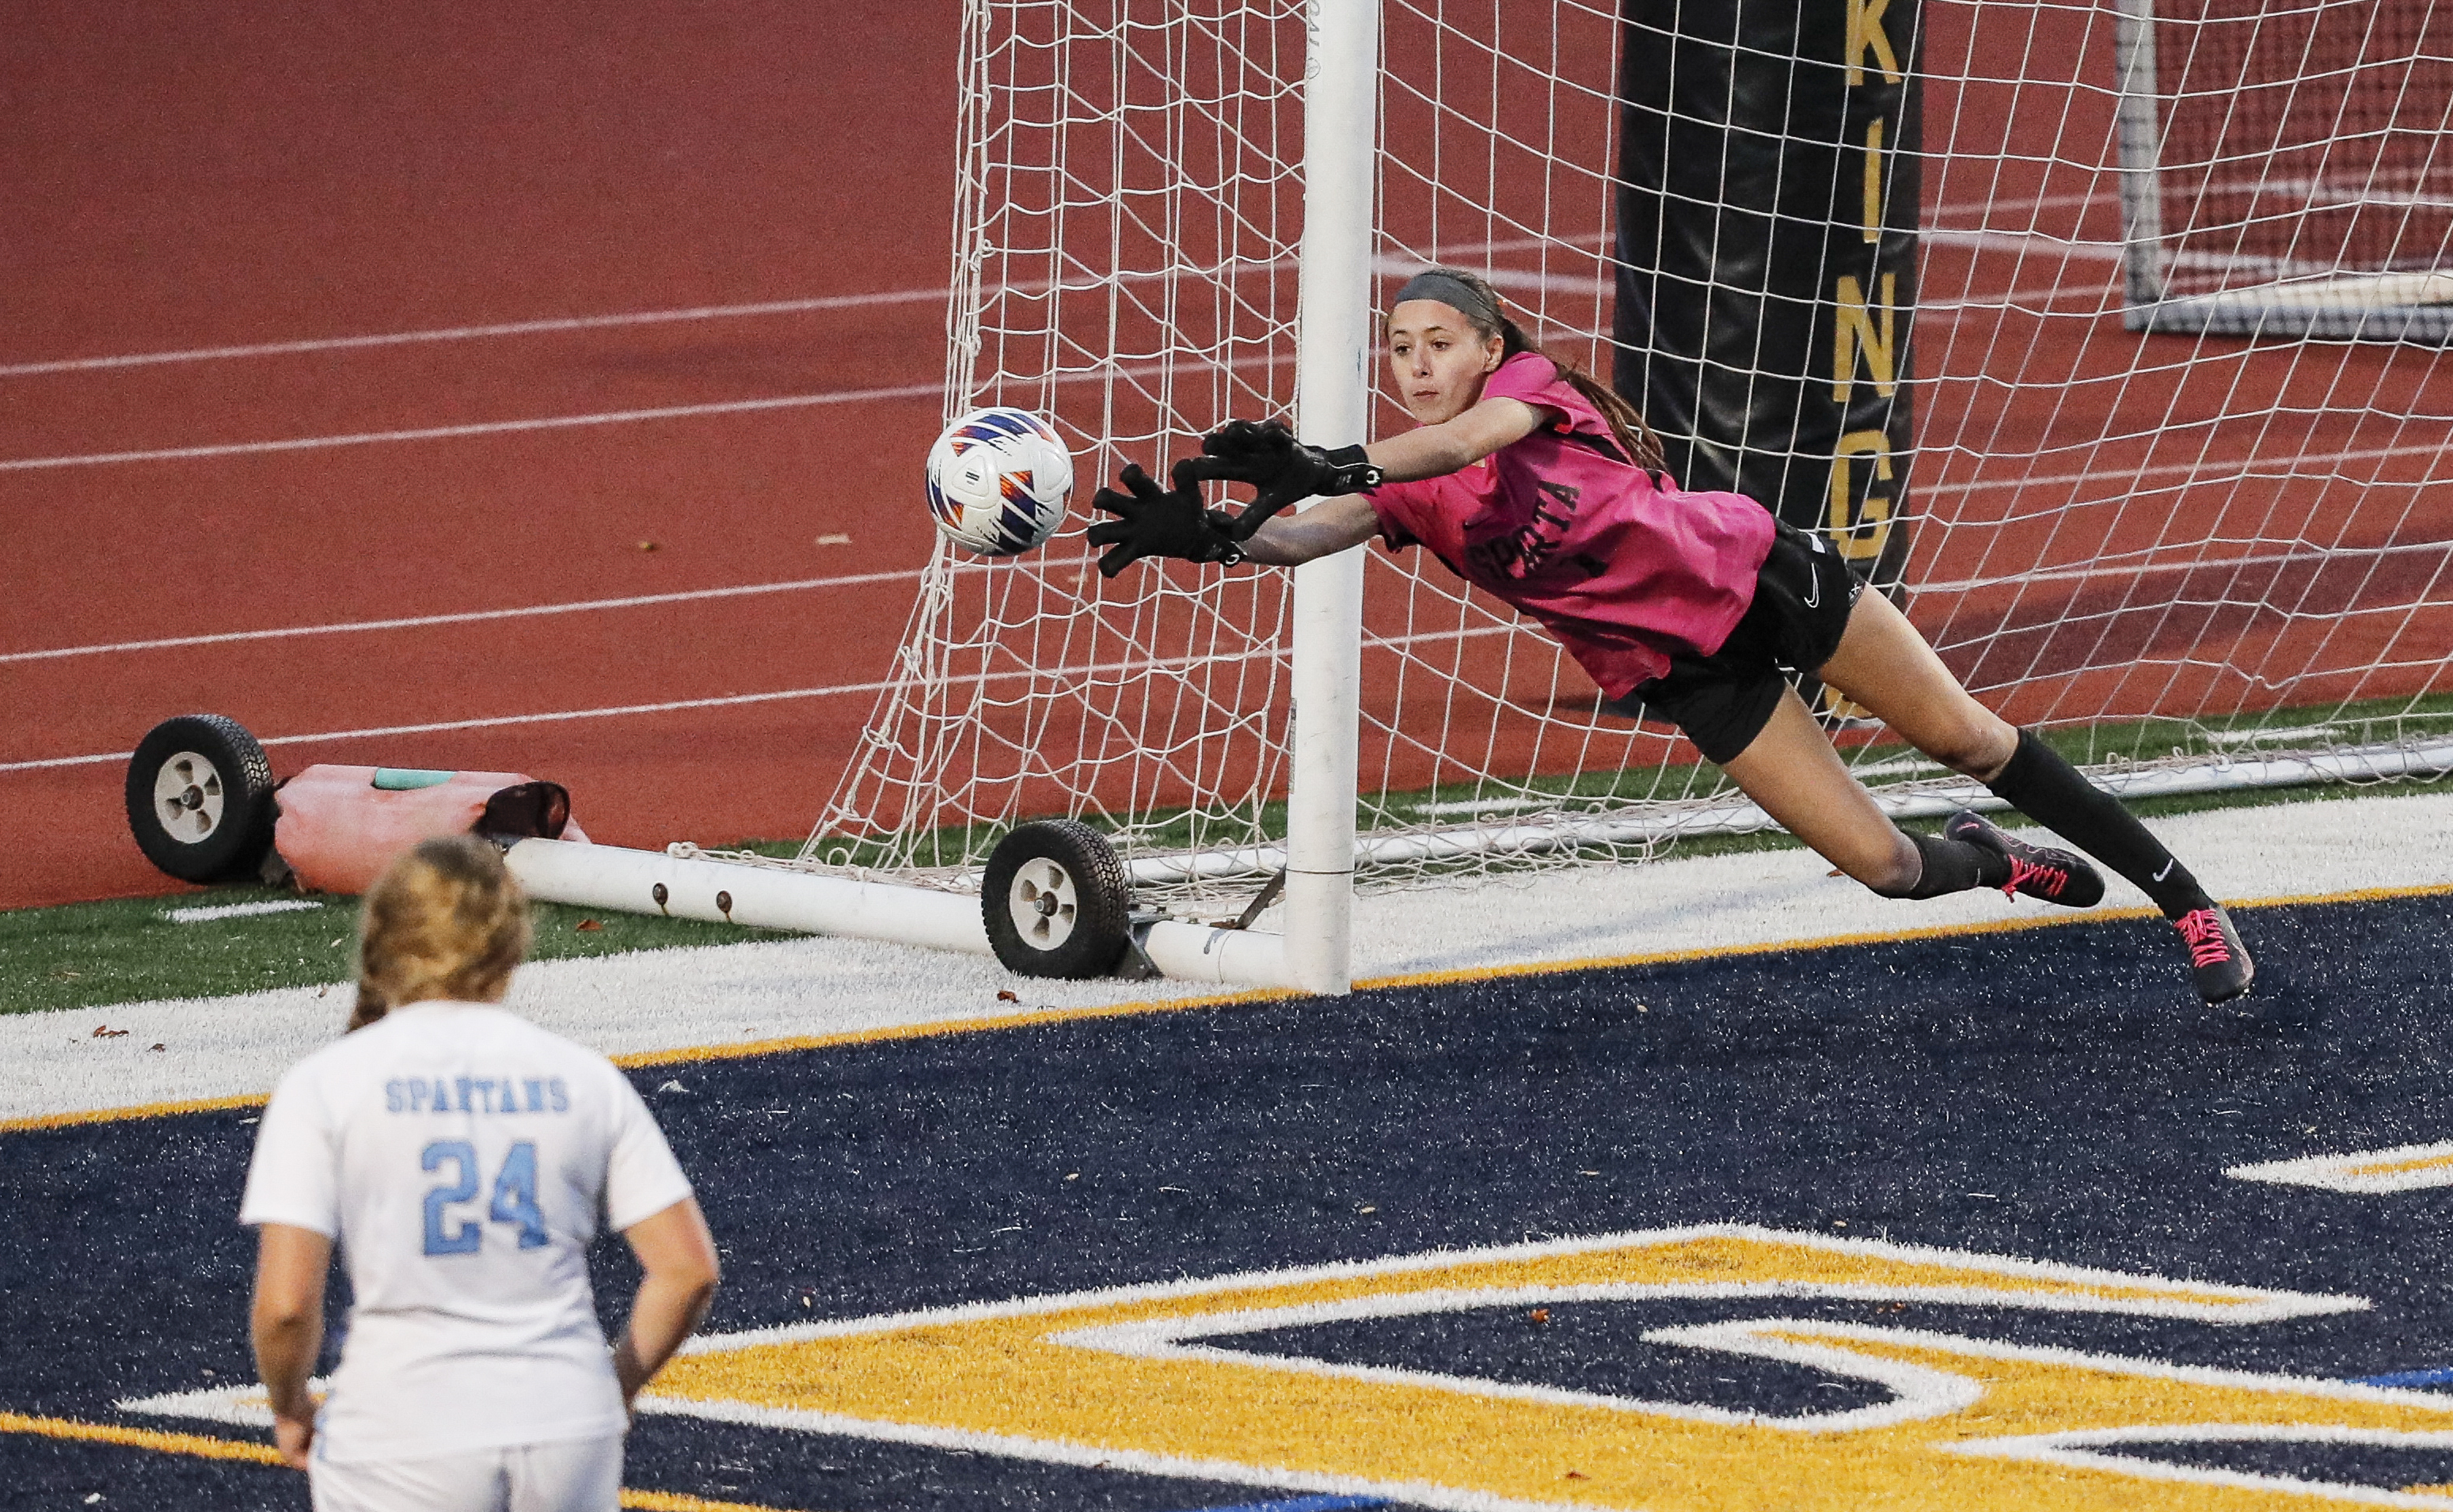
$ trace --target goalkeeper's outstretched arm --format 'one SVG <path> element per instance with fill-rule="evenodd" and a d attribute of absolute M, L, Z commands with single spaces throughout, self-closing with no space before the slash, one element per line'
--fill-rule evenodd
<path fill-rule="evenodd" d="M 1451 419 L 1405 431 L 1371 444 L 1366 449 L 1370 461 L 1386 482 L 1401 482 L 1442 476 L 1479 461 L 1529 435 L 1546 417 L 1546 411 L 1509 396 L 1483 399 Z"/>
<path fill-rule="evenodd" d="M 1479 461 L 1529 434 L 1545 419 L 1542 411 L 1514 398 L 1497 397 L 1482 401 L 1451 418 L 1336 454 L 1300 446 L 1282 428 L 1231 425 L 1205 439 L 1205 455 L 1190 462 L 1185 476 L 1252 483 L 1260 492 L 1246 515 L 1258 514 L 1243 543 L 1243 558 L 1261 565 L 1291 566 L 1364 543 L 1378 532 L 1375 511 L 1352 487 L 1442 476 Z M 1279 513 L 1292 499 L 1316 490 L 1325 496 L 1302 513 Z M 1345 459 L 1343 469 L 1329 465 Z"/>
<path fill-rule="evenodd" d="M 1267 520 L 1243 545 L 1244 559 L 1259 565 L 1289 567 L 1362 545 L 1378 533 L 1378 518 L 1366 499 L 1359 494 L 1327 498 L 1298 513 L 1279 514 Z"/>

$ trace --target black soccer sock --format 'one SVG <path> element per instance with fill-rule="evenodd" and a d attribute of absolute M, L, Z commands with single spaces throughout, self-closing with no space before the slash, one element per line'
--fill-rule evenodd
<path fill-rule="evenodd" d="M 2195 878 L 2116 798 L 2101 790 L 2029 730 L 2021 729 L 2016 753 L 1999 775 L 1986 785 L 1991 791 L 2137 885 L 2170 919 L 2209 905 L 2210 901 Z"/>
<path fill-rule="evenodd" d="M 1872 889 L 1882 896 L 1919 900 L 1984 887 L 2000 887 L 2009 877 L 2009 861 L 2000 853 L 1961 841 L 1903 830 L 1922 857 L 1922 871 L 1916 883 L 1905 890 Z"/>

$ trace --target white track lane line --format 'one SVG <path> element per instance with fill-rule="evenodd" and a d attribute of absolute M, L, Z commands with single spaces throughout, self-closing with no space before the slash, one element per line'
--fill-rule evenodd
<path fill-rule="evenodd" d="M 2417 542 L 2383 547 L 2340 547 L 2276 551 L 2237 556 L 2154 563 L 2133 563 L 2052 569 L 2032 569 L 1997 577 L 1940 581 L 1909 585 L 1911 595 L 1977 591 L 1989 588 L 2044 583 L 2089 581 L 2101 579 L 2132 580 L 2150 575 L 2191 573 L 2307 563 L 2322 564 L 2349 561 L 2373 561 L 2405 555 L 2453 552 L 2453 542 Z"/>
<path fill-rule="evenodd" d="M 923 569 L 914 568 L 565 603 L 441 613 L 420 616 L 222 632 L 2 653 L 0 665 L 85 656 L 332 634 L 417 628 L 518 618 L 624 609 L 679 603 L 919 580 Z M 953 567 L 956 574 L 993 570 L 983 565 Z"/>
<path fill-rule="evenodd" d="M 949 297 L 946 288 L 900 290 L 589 316 L 553 318 L 331 338 L 315 338 L 211 348 L 0 365 L 0 378 L 386 347 L 391 346 L 810 312 L 830 309 L 942 301 Z"/>
<path fill-rule="evenodd" d="M 313 338 L 152 352 L 0 364 L 0 378 L 363 348 L 421 343 L 469 340 L 720 319 L 743 318 L 887 305 L 944 301 L 951 297 L 948 288 L 932 288 L 590 316 L 561 317 L 329 338 Z M 1551 244 L 1538 238 L 1520 238 L 1513 241 L 1464 244 L 1450 249 L 1458 254 L 1529 249 Z M 1050 286 L 1045 279 L 993 287 L 986 292 L 1031 296 L 1047 293 Z M 1295 266 L 1290 258 L 1248 266 L 1257 269 L 1285 269 Z M 1160 274 L 1127 275 L 1127 281 L 1149 281 Z M 1572 239 L 1566 246 L 1597 238 Z"/>
<path fill-rule="evenodd" d="M 0 472 L 287 451 L 394 442 L 428 440 L 901 399 L 941 396 L 945 389 L 942 381 L 883 388 L 553 417 L 329 436 L 0 461 Z M 1145 377 L 1166 377 L 1187 366 L 1198 371 L 1215 370 L 1212 364 L 1170 359 L 1055 373 L 1043 382 L 1070 385 L 1109 380 L 1129 383 Z M 1290 352 L 1235 362 L 1237 369 L 1290 366 Z"/>
<path fill-rule="evenodd" d="M 942 382 L 913 385 L 551 417 L 327 436 L 0 461 L 0 471 L 17 471 L 268 453 L 397 442 L 445 439 L 715 415 L 936 396 L 943 392 Z"/>
<path fill-rule="evenodd" d="M 2273 481 L 2326 477 L 2325 469 L 2335 464 L 2420 456 L 2440 457 L 2447 451 L 2443 443 L 2430 442 L 2327 452 L 2301 451 L 2269 459 L 2261 457 L 2209 458 L 2126 469 L 2087 470 L 1923 486 L 1915 490 L 1920 497 L 1954 496 L 2103 482 L 2117 486 L 2118 494 L 2102 499 L 2077 501 L 2107 503 L 2141 490 L 2133 486 L 2144 479 L 2180 478 L 2184 487 L 2203 475 L 2206 483 L 2227 483 L 2254 477 Z M 2392 417 L 2399 426 L 2453 425 L 2453 415 L 2404 415 Z M 2439 483 L 2431 468 L 2428 476 L 2411 482 L 2411 486 Z M 2226 417 L 2246 420 L 2246 414 Z"/>
<path fill-rule="evenodd" d="M 938 384 L 901 387 L 446 427 L 0 461 L 0 472 L 244 455 L 395 442 L 442 439 L 914 397 L 941 391 Z M 429 330 L 0 366 L 0 378 L 71 370 L 300 352 L 765 314 L 946 297 L 938 290 L 908 290 L 738 306 L 545 320 Z M 1929 239 L 1950 244 L 1984 246 L 2024 245 L 2038 238 L 2071 249 L 2073 255 L 2119 255 L 2120 245 L 2066 241 L 2038 232 L 1934 232 Z M 1496 285 L 1602 294 L 1614 292 L 1612 281 L 1495 269 L 1488 275 Z M 1374 270 L 1390 275 L 1414 270 L 1409 259 L 1375 258 Z M 1515 243 L 1491 242 L 1448 249 L 1446 254 L 1509 249 Z M 1012 292 L 1030 293 L 1033 286 L 1015 286 Z"/>
<path fill-rule="evenodd" d="M 318 742 L 589 720 L 881 691 L 893 685 L 889 680 L 868 683 L 603 707 L 439 722 L 260 738 L 259 744 L 268 747 Z M 0 774 L 121 762 L 133 758 L 132 752 L 92 754 L 0 764 Z"/>
<path fill-rule="evenodd" d="M 0 378 L 368 348 L 403 345 L 554 333 L 661 324 L 764 316 L 947 300 L 950 292 L 944 288 L 919 288 L 586 316 L 551 317 L 458 327 L 88 357 L 0 364 Z M 1554 243 L 1534 236 L 1455 246 L 1441 250 L 1442 257 L 1531 249 L 1552 245 L 1574 247 L 1607 240 L 1606 235 L 1589 235 Z M 2060 208 L 2116 203 L 2109 194 L 2046 196 L 2024 201 L 1984 202 L 1983 209 Z M 1045 282 L 1010 287 L 1014 292 L 1033 293 L 1045 291 Z M 1935 226 L 1928 233 L 1946 233 L 1954 229 Z"/>
<path fill-rule="evenodd" d="M 871 682 L 585 709 L 544 712 L 259 738 L 267 747 L 329 741 L 568 722 L 879 692 L 899 685 L 901 678 Z M 939 686 L 971 686 L 1020 680 L 1114 677 L 1121 679 L 1186 671 L 1203 666 L 1286 660 L 1289 652 L 1279 647 L 1249 651 L 1110 662 L 1046 669 L 1024 667 L 941 679 Z M 1365 649 L 1397 648 L 1517 633 L 1521 627 L 1509 622 L 1465 629 L 1403 636 L 1366 637 L 1362 644 Z M 0 763 L 0 774 L 121 762 L 131 759 L 133 751 Z"/>

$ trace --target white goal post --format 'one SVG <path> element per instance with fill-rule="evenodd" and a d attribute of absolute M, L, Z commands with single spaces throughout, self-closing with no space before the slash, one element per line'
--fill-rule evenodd
<path fill-rule="evenodd" d="M 1299 266 L 1295 420 L 1311 444 L 1333 448 L 1368 441 L 1377 334 L 1371 316 L 1380 24 L 1378 0 L 1317 0 L 1309 33 L 1305 90 L 1303 220 Z M 1284 925 L 1286 980 L 1314 993 L 1344 993 L 1351 985 L 1351 915 L 1356 849 L 1360 660 L 1365 559 L 1347 551 L 1295 567 L 1290 645 L 1294 735 L 1287 804 Z"/>

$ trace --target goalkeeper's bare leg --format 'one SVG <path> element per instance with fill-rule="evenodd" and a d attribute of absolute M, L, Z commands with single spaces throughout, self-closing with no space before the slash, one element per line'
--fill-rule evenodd
<path fill-rule="evenodd" d="M 1878 593 L 1860 594 L 1838 649 L 1818 673 L 1825 683 L 1870 711 L 1921 751 L 1970 777 L 2140 886 L 2180 931 L 2191 953 L 2192 976 L 2206 1001 L 2221 1002 L 2246 991 L 2254 969 L 2226 916 L 2191 875 L 2117 800 L 2094 786 L 2033 734 L 2014 728 L 1969 695 L 1905 617 Z M 1799 700 L 1785 695 L 1763 732 L 1725 767 L 1735 782 L 1790 831 L 1872 890 L 1891 896 L 1927 897 L 1986 885 L 2083 905 L 2101 897 L 2101 883 L 2084 864 L 2066 853 L 2024 846 L 1970 814 L 1955 818 L 1941 838 L 1909 835 L 1894 827 L 1846 768 Z"/>

